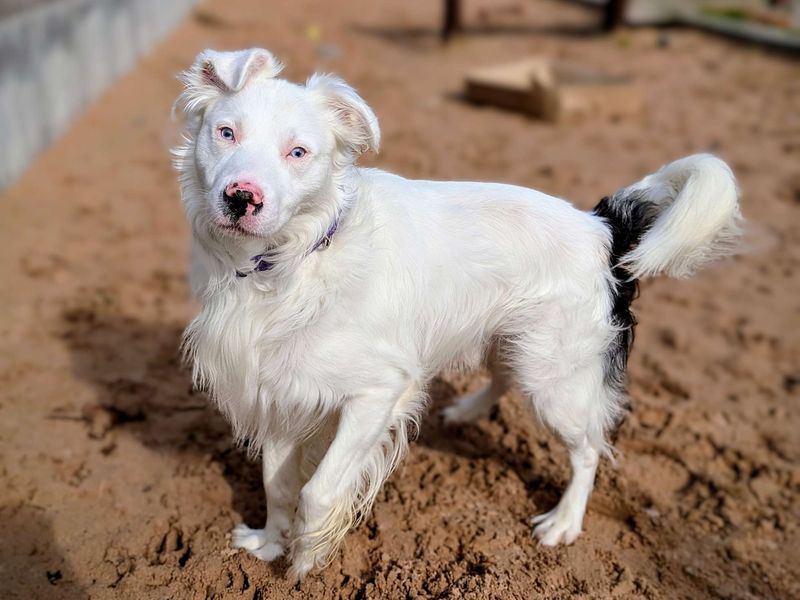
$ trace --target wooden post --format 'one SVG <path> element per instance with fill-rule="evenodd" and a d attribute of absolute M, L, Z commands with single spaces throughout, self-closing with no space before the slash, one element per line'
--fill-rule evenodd
<path fill-rule="evenodd" d="M 444 20 L 441 35 L 442 41 L 444 42 L 448 41 L 452 34 L 462 30 L 461 15 L 461 0 L 444 0 Z"/>
<path fill-rule="evenodd" d="M 625 0 L 608 0 L 605 6 L 603 22 L 603 31 L 610 31 L 616 28 L 623 22 L 625 13 Z"/>

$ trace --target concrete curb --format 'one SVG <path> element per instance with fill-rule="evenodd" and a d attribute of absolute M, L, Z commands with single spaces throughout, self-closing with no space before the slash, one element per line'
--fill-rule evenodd
<path fill-rule="evenodd" d="M 168 34 L 188 12 L 197 0 L 60 0 L 0 19 L 0 121 L 4 126 L 0 141 L 0 188 L 6 187 L 21 173 L 32 158 L 65 129 L 72 118 L 92 101 L 118 77 L 128 71 L 142 55 Z"/>

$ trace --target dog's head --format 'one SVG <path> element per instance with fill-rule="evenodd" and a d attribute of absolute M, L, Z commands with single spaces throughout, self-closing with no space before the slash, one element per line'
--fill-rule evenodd
<path fill-rule="evenodd" d="M 176 103 L 187 115 L 186 144 L 176 151 L 184 185 L 184 198 L 192 225 L 226 236 L 265 238 L 273 236 L 296 214 L 311 207 L 330 191 L 338 172 L 352 164 L 356 155 L 371 149 L 377 151 L 380 135 L 377 119 L 363 99 L 345 82 L 333 76 L 314 74 L 303 87 L 278 78 L 282 65 L 270 52 L 261 48 L 233 52 L 205 51 L 198 55 L 192 67 L 180 76 L 186 87 Z"/>

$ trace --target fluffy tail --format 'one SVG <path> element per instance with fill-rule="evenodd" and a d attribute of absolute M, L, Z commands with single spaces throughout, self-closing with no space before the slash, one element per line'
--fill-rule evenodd
<path fill-rule="evenodd" d="M 655 173 L 601 201 L 594 209 L 593 213 L 605 219 L 612 232 L 612 258 L 619 279 L 619 270 L 624 270 L 630 279 L 665 274 L 678 278 L 688 277 L 710 260 L 733 253 L 740 230 L 739 225 L 741 218 L 738 187 L 730 168 L 721 160 L 706 153 L 687 157 L 668 164 Z"/>

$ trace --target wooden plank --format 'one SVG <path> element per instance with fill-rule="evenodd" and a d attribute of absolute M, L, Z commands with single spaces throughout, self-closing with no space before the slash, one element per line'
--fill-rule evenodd
<path fill-rule="evenodd" d="M 600 116 L 618 118 L 639 112 L 642 107 L 641 93 L 628 78 L 610 75 L 600 71 L 573 64 L 551 61 L 543 57 L 531 57 L 516 62 L 477 70 L 466 76 L 466 95 L 471 101 L 526 113 L 550 121 L 558 121 L 585 116 Z"/>

